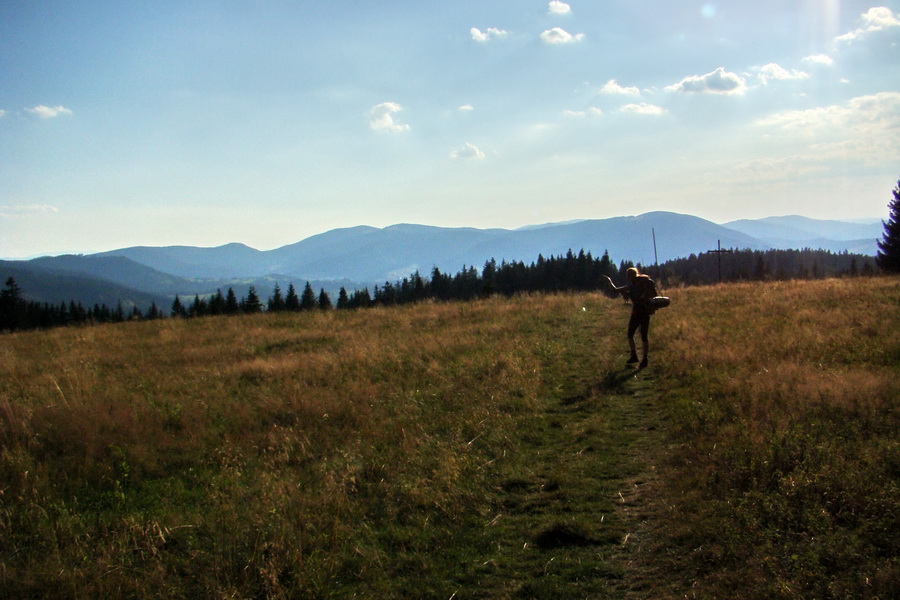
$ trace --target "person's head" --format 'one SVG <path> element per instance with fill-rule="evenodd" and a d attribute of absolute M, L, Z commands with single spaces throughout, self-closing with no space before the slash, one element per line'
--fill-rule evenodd
<path fill-rule="evenodd" d="M 633 267 L 626 269 L 626 279 L 630 282 L 634 281 L 639 273 L 638 269 L 634 267 Z"/>

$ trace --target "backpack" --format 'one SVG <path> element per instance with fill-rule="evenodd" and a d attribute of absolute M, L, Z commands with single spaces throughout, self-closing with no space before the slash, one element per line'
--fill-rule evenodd
<path fill-rule="evenodd" d="M 659 308 L 663 308 L 670 305 L 670 300 L 668 297 L 660 296 L 658 290 L 656 283 L 648 276 L 644 274 L 639 274 L 635 280 L 635 292 L 632 299 L 636 306 L 641 306 L 647 313 L 652 314 Z"/>

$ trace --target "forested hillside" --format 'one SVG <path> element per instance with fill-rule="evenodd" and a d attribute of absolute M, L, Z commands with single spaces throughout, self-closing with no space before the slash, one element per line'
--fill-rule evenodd
<path fill-rule="evenodd" d="M 343 285 L 334 299 L 323 287 L 317 293 L 307 281 L 301 294 L 291 282 L 284 291 L 277 282 L 267 299 L 252 285 L 240 299 L 233 289 L 189 297 L 175 296 L 169 307 L 153 302 L 146 312 L 135 306 L 125 310 L 120 303 L 111 307 L 100 303 L 85 307 L 76 300 L 51 304 L 25 301 L 21 287 L 9 279 L 0 299 L 0 329 L 25 329 L 73 324 L 161 318 L 166 316 L 195 317 L 257 313 L 264 310 L 281 311 L 348 309 L 411 303 L 426 300 L 473 300 L 497 294 L 510 295 L 519 293 L 598 290 L 605 288 L 607 275 L 624 282 L 624 271 L 635 264 L 625 260 L 616 265 L 606 252 L 599 258 L 583 250 L 577 253 L 570 250 L 563 256 L 539 257 L 531 263 L 488 260 L 480 270 L 473 266 L 464 266 L 457 274 L 443 273 L 436 267 L 425 277 L 417 271 L 399 280 L 348 291 Z M 727 249 L 664 262 L 660 265 L 637 265 L 656 279 L 661 288 L 746 280 L 765 281 L 868 275 L 876 273 L 875 258 L 867 256 L 814 250 L 777 250 L 759 251 Z"/>

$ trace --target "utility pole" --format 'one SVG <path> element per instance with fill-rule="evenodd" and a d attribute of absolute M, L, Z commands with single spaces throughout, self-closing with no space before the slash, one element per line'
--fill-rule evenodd
<path fill-rule="evenodd" d="M 733 251 L 730 249 L 721 249 L 721 240 L 718 240 L 717 250 L 709 250 L 708 253 L 717 253 L 718 265 L 718 282 L 721 283 L 722 279 L 722 272 L 721 257 L 722 253 L 730 253 Z"/>
<path fill-rule="evenodd" d="M 655 262 L 656 268 L 656 275 L 657 281 L 661 282 L 661 278 L 658 260 L 657 248 L 655 232 L 655 228 L 651 228 L 652 235 L 653 241 Z"/>

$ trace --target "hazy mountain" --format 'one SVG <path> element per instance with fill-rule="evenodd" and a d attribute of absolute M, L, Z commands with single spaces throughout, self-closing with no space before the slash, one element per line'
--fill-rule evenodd
<path fill-rule="evenodd" d="M 73 301 L 80 303 L 86 308 L 99 304 L 114 309 L 120 302 L 125 310 L 130 310 L 134 305 L 145 311 L 153 302 L 166 311 L 172 300 L 164 295 L 142 292 L 102 279 L 78 273 L 44 267 L 40 265 L 30 264 L 34 261 L 0 261 L 0 272 L 3 278 L 3 283 L 10 277 L 14 278 L 25 300 L 56 305 Z"/>
<path fill-rule="evenodd" d="M 101 255 L 66 255 L 54 257 L 42 257 L 26 261 L 0 261 L 0 275 L 4 283 L 9 276 L 15 279 L 27 300 L 54 303 L 74 301 L 84 305 L 105 304 L 113 309 L 120 300 L 127 309 L 135 305 L 145 311 L 153 301 L 162 309 L 167 311 L 176 295 L 188 304 L 196 295 L 205 296 L 220 290 L 224 293 L 231 287 L 239 299 L 246 296 L 251 285 L 264 300 L 271 294 L 275 284 L 279 284 L 286 295 L 289 284 L 294 283 L 299 296 L 307 280 L 293 280 L 285 276 L 273 275 L 243 278 L 221 279 L 192 279 L 164 273 L 128 258 L 105 253 Z M 336 298 L 340 286 L 352 290 L 357 283 L 344 279 L 330 281 L 310 281 L 316 292 L 323 289 Z M 151 258 L 155 258 L 152 252 L 147 252 Z"/>
<path fill-rule="evenodd" d="M 125 257 L 161 272 L 185 278 L 227 279 L 253 277 L 276 272 L 265 267 L 264 253 L 239 243 L 231 243 L 219 247 L 205 248 L 185 246 L 151 247 L 142 246 L 125 248 L 91 255 L 96 257 L 109 256 Z"/>
<path fill-rule="evenodd" d="M 819 220 L 795 215 L 793 216 L 771 217 L 755 220 L 741 220 L 724 223 L 724 226 L 754 237 L 776 248 L 792 248 L 803 247 L 818 248 L 840 252 L 844 250 L 872 255 L 877 252 L 876 241 L 883 236 L 883 224 L 879 221 L 861 223 L 827 220 Z"/>
<path fill-rule="evenodd" d="M 65 255 L 56 257 L 43 257 L 24 262 L 25 265 L 50 272 L 67 273 L 94 279 L 99 279 L 141 292 L 163 295 L 202 293 L 209 289 L 210 283 L 181 277 L 163 272 L 121 255 Z"/>
<path fill-rule="evenodd" d="M 796 216 L 736 221 L 720 225 L 697 217 L 669 212 L 653 212 L 637 216 L 536 225 L 513 230 L 439 227 L 403 224 L 382 228 L 362 226 L 332 230 L 274 250 L 261 251 L 236 243 L 210 248 L 182 246 L 156 247 L 132 247 L 91 255 L 46 257 L 25 261 L 0 261 L 0 277 L 14 276 L 31 300 L 54 302 L 74 300 L 87 304 L 102 303 L 113 306 L 120 300 L 145 308 L 153 301 L 166 310 L 175 294 L 185 299 L 231 288 L 241 298 L 252 284 L 265 301 L 277 282 L 285 294 L 291 282 L 300 294 L 306 282 L 335 296 L 338 290 L 394 282 L 418 270 L 425 277 L 436 267 L 453 275 L 468 265 L 480 270 L 487 260 L 533 262 L 539 254 L 546 257 L 584 250 L 598 257 L 607 251 L 615 263 L 625 259 L 649 266 L 655 261 L 654 232 L 659 262 L 713 250 L 720 241 L 723 248 L 755 249 L 808 247 L 875 255 L 875 241 L 884 233 L 881 223 L 853 223 L 817 220 Z"/>
<path fill-rule="evenodd" d="M 324 280 L 343 278 L 364 283 L 380 283 L 397 280 L 417 270 L 425 276 L 436 266 L 443 271 L 457 273 L 464 265 L 481 268 L 488 259 L 532 262 L 539 254 L 550 256 L 583 249 L 597 256 L 608 250 L 612 260 L 627 259 L 648 264 L 654 261 L 653 231 L 656 235 L 659 261 L 714 249 L 718 241 L 725 247 L 764 249 L 768 246 L 745 234 L 696 217 L 666 212 L 655 212 L 633 217 L 577 221 L 511 230 L 499 229 L 451 228 L 404 224 L 381 228 L 363 226 L 329 231 L 274 250 L 258 251 L 237 244 L 205 249 L 178 247 L 148 248 L 128 248 L 102 254 L 124 256 L 163 272 L 185 276 L 218 278 L 241 277 L 262 277 L 277 273 L 295 281 L 311 279 Z"/>
<path fill-rule="evenodd" d="M 837 241 L 849 241 L 863 239 L 876 239 L 881 237 L 883 233 L 883 226 L 881 222 L 876 220 L 869 222 L 854 222 L 814 219 L 802 216 L 792 215 L 793 216 L 770 217 L 754 220 L 740 220 L 723 223 L 724 226 L 760 239 L 775 238 L 786 240 L 803 241 L 818 239 L 825 239 Z"/>

